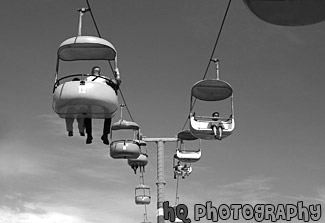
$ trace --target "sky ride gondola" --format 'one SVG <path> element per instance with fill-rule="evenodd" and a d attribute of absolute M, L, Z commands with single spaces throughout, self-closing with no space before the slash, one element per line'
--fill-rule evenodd
<path fill-rule="evenodd" d="M 309 25 L 321 22 L 325 20 L 325 1 L 321 0 L 244 0 L 245 4 L 253 14 L 262 20 L 269 23 L 282 26 L 300 26 Z"/>
<path fill-rule="evenodd" d="M 232 134 L 235 127 L 234 117 L 233 94 L 232 86 L 228 83 L 219 79 L 219 73 L 218 60 L 212 60 L 216 63 L 216 67 L 217 79 L 205 79 L 198 82 L 193 86 L 191 91 L 190 120 L 190 130 L 193 135 L 199 139 L 212 140 L 216 139 L 220 140 Z M 219 113 L 215 112 L 210 116 L 198 116 L 193 112 L 193 108 L 195 103 L 193 98 L 205 101 L 214 101 L 216 102 L 225 100 L 230 98 L 231 112 L 230 117 L 219 117 Z"/>
<path fill-rule="evenodd" d="M 115 159 L 127 159 L 131 158 L 134 159 L 138 158 L 140 155 L 140 147 L 138 143 L 137 142 L 138 139 L 135 137 L 138 135 L 139 127 L 137 123 L 129 121 L 123 120 L 122 119 L 112 125 L 110 137 L 111 137 L 110 152 L 111 157 Z M 116 131 L 121 131 L 121 130 L 134 132 L 133 133 L 133 138 L 116 139 L 115 138 Z"/>
<path fill-rule="evenodd" d="M 185 144 L 184 141 L 194 141 L 198 139 L 197 137 L 192 134 L 189 130 L 183 130 L 177 134 L 177 139 L 178 137 L 176 153 L 174 156 L 173 162 L 174 176 L 174 180 L 175 178 L 176 180 L 177 176 L 181 176 L 184 180 L 185 177 L 190 175 L 192 171 L 191 163 L 197 162 L 201 157 L 201 141 L 199 138 L 199 148 L 196 150 L 189 150 L 185 148 Z"/>
<path fill-rule="evenodd" d="M 140 153 L 139 157 L 135 158 L 129 158 L 128 161 L 127 160 L 129 167 L 130 165 L 136 175 L 136 169 L 140 168 L 140 173 L 145 172 L 145 166 L 146 166 L 148 162 L 148 158 L 147 151 L 142 151 L 142 148 L 146 147 L 146 145 L 147 145 L 145 141 L 140 140 L 136 143 L 140 146 Z"/>
<path fill-rule="evenodd" d="M 135 189 L 135 203 L 138 205 L 149 205 L 151 201 L 151 198 L 150 187 L 143 184 L 139 184 Z"/>
<path fill-rule="evenodd" d="M 118 106 L 118 101 L 117 90 L 119 82 L 119 74 L 117 66 L 117 53 L 113 45 L 103 38 L 92 36 L 81 36 L 82 21 L 82 17 L 85 12 L 87 12 L 87 9 L 80 9 L 79 29 L 78 36 L 70 38 L 61 43 L 57 53 L 57 62 L 54 87 L 53 90 L 53 110 L 62 118 L 92 118 L 99 119 L 112 118 L 116 113 Z M 82 74 L 59 75 L 59 67 L 60 61 L 106 61 L 114 61 L 115 66 L 113 74 L 116 80 L 101 76 L 99 78 L 104 79 L 105 84 L 101 82 L 85 80 L 85 77 L 92 75 Z"/>
<path fill-rule="evenodd" d="M 115 159 L 135 159 L 139 157 L 141 152 L 140 147 L 139 139 L 140 135 L 140 128 L 138 124 L 134 122 L 125 120 L 123 118 L 123 109 L 124 105 L 122 103 L 121 107 L 120 120 L 112 124 L 111 128 L 110 141 L 111 141 L 110 148 L 110 156 Z"/>
<path fill-rule="evenodd" d="M 201 140 L 199 140 L 199 148 L 196 150 L 195 151 L 191 150 L 187 150 L 185 147 L 185 142 L 183 141 L 194 141 L 198 139 L 198 138 L 193 135 L 189 130 L 184 130 L 180 132 L 179 131 L 178 136 L 177 149 L 174 158 L 182 162 L 186 163 L 190 163 L 197 162 L 201 157 Z"/>

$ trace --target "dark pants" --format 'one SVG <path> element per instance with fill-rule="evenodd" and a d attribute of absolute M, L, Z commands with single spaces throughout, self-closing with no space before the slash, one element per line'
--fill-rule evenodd
<path fill-rule="evenodd" d="M 84 120 L 84 124 L 86 131 L 87 135 L 92 135 L 92 119 L 90 118 L 85 118 Z M 111 118 L 107 118 L 109 119 L 105 119 L 104 122 L 103 131 L 103 135 L 108 135 L 110 132 L 111 122 Z"/>

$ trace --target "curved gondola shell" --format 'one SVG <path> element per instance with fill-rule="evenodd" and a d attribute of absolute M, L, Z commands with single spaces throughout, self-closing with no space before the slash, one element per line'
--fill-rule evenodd
<path fill-rule="evenodd" d="M 54 91 L 53 98 L 53 109 L 61 118 L 78 117 L 101 119 L 108 118 L 112 118 L 115 114 L 117 110 L 118 106 L 118 98 L 116 93 L 112 87 L 108 85 L 102 83 L 89 81 L 85 81 L 85 84 L 81 84 L 77 81 L 71 81 L 60 84 Z"/>
<path fill-rule="evenodd" d="M 200 161 L 201 155 L 201 150 L 197 151 L 181 151 L 177 150 L 175 158 L 182 162 L 186 163 L 190 163 L 197 162 L 199 159 Z"/>
<path fill-rule="evenodd" d="M 215 136 L 213 131 L 211 127 L 209 127 L 210 123 L 211 122 L 205 119 L 200 119 L 192 115 L 190 117 L 190 130 L 193 135 L 200 139 L 211 140 L 215 140 Z M 223 128 L 224 128 L 222 132 L 222 139 L 231 135 L 234 130 L 235 126 L 235 122 L 233 116 L 230 120 L 226 121 L 222 121 Z"/>
<path fill-rule="evenodd" d="M 135 159 L 139 157 L 140 153 L 140 148 L 138 144 L 131 140 L 119 140 L 111 142 L 110 147 L 110 156 L 115 159 L 127 159 L 131 158 Z"/>

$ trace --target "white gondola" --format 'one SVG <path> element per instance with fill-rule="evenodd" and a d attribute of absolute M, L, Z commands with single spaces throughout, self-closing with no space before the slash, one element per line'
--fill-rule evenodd
<path fill-rule="evenodd" d="M 113 45 L 105 39 L 93 36 L 81 36 L 81 30 L 82 16 L 87 10 L 83 9 L 80 10 L 79 31 L 78 36 L 70 38 L 61 43 L 57 53 L 57 62 L 54 87 L 53 90 L 53 110 L 62 118 L 95 118 L 99 119 L 112 118 L 116 113 L 118 106 L 118 101 L 116 84 L 110 78 L 99 77 L 106 80 L 107 84 L 91 81 L 85 81 L 84 79 L 88 74 L 59 74 L 59 67 L 60 61 L 86 61 L 101 60 L 114 61 L 115 67 L 114 77 L 119 77 L 117 65 L 117 53 Z M 73 77 L 79 79 L 79 81 L 72 81 Z"/>
<path fill-rule="evenodd" d="M 177 150 L 176 154 L 176 158 L 182 162 L 189 163 L 197 162 L 201 157 L 201 150 L 200 150 L 196 152 L 194 151 L 195 152 L 189 151 L 181 151 Z"/>
<path fill-rule="evenodd" d="M 148 155 L 146 154 L 141 153 L 139 156 L 140 157 L 129 159 L 128 160 L 128 164 L 132 167 L 143 167 L 147 165 L 148 161 Z"/>
<path fill-rule="evenodd" d="M 122 119 L 117 122 L 113 124 L 112 123 L 110 138 L 111 142 L 110 147 L 110 156 L 115 159 L 128 159 L 130 158 L 135 159 L 139 157 L 140 155 L 140 147 L 137 141 L 140 140 L 137 138 L 139 134 L 139 126 L 137 123 L 129 121 L 123 120 Z M 125 131 L 133 133 L 131 138 L 116 139 L 116 136 L 118 131 Z"/>
<path fill-rule="evenodd" d="M 196 83 L 192 88 L 191 92 L 190 125 L 190 130 L 193 135 L 198 138 L 208 140 L 218 139 L 220 140 L 232 134 L 235 127 L 234 113 L 233 98 L 233 92 L 232 88 L 229 83 L 219 80 L 218 66 L 218 62 L 219 61 L 215 60 L 217 69 L 217 79 L 212 79 L 202 80 Z M 218 101 L 225 100 L 230 98 L 231 112 L 230 116 L 226 118 L 224 117 L 204 116 L 196 116 L 193 112 L 193 98 L 195 98 L 204 101 Z"/>
<path fill-rule="evenodd" d="M 201 143 L 199 139 L 199 147 L 198 149 L 194 151 L 188 150 L 185 147 L 185 142 L 183 141 L 194 141 L 198 139 L 198 138 L 193 135 L 189 130 L 184 130 L 179 133 L 178 132 L 178 137 L 177 148 L 175 158 L 182 162 L 186 163 L 190 163 L 197 162 L 201 157 L 201 149 L 200 145 Z"/>
<path fill-rule="evenodd" d="M 139 205 L 146 205 L 150 204 L 151 200 L 150 187 L 143 184 L 139 184 L 135 189 L 135 203 Z"/>
<path fill-rule="evenodd" d="M 300 26 L 314 24 L 325 20 L 325 1 L 321 0 L 244 0 L 245 4 L 254 15 L 263 20 L 269 23 L 277 25 L 286 26 Z"/>
<path fill-rule="evenodd" d="M 140 147 L 140 153 L 139 157 L 135 158 L 129 158 L 127 162 L 128 162 L 128 164 L 134 171 L 136 174 L 136 170 L 139 168 L 140 168 L 140 172 L 144 172 L 145 171 L 145 167 L 148 163 L 148 156 L 146 151 L 141 151 L 143 150 L 142 148 L 146 147 L 146 142 L 141 140 L 137 141 L 135 141 Z"/>

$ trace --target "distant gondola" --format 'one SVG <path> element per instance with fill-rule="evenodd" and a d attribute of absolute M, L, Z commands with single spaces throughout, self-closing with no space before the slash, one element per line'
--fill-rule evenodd
<path fill-rule="evenodd" d="M 201 157 L 201 148 L 200 146 L 201 144 L 199 139 L 199 147 L 195 150 L 189 150 L 185 148 L 185 142 L 183 141 L 196 141 L 198 138 L 193 135 L 189 130 L 184 130 L 178 133 L 178 137 L 177 148 L 176 153 L 174 157 L 178 160 L 185 163 L 190 163 L 197 162 Z"/>
<path fill-rule="evenodd" d="M 123 109 L 124 105 L 122 103 L 121 108 L 121 115 L 120 120 L 112 124 L 110 138 L 111 142 L 110 147 L 110 156 L 115 159 L 137 159 L 140 155 L 139 135 L 140 128 L 138 124 L 134 122 L 125 120 L 123 118 Z M 123 133 L 128 135 L 119 135 Z"/>

